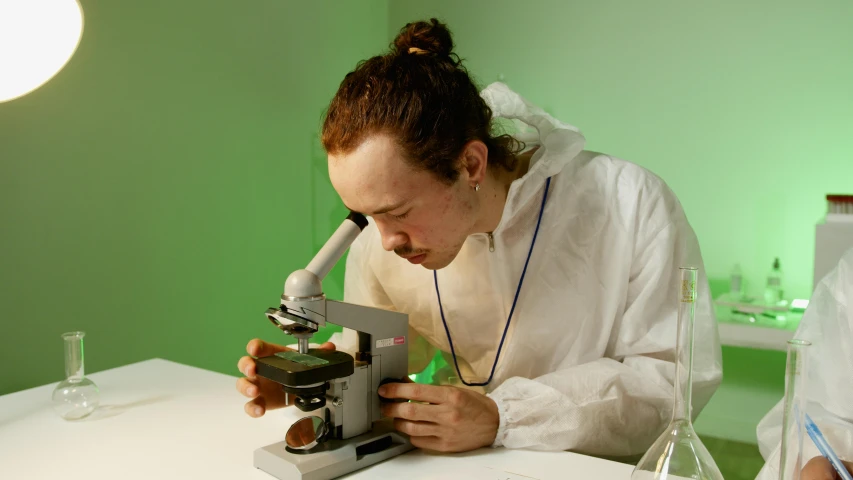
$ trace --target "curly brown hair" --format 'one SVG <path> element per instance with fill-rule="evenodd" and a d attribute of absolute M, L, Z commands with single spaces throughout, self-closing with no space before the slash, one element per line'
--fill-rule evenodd
<path fill-rule="evenodd" d="M 460 158 L 468 142 L 479 140 L 488 147 L 488 164 L 512 171 L 516 163 L 515 154 L 521 150 L 521 144 L 509 135 L 493 135 L 492 111 L 482 98 L 477 87 L 453 50 L 452 34 L 445 25 L 433 18 L 428 22 L 409 23 L 399 32 L 388 53 L 360 62 L 355 70 L 346 75 L 328 108 L 322 128 L 322 143 L 329 155 L 345 154 L 354 150 L 370 135 L 387 134 L 398 144 L 406 160 L 412 166 L 432 172 L 443 182 L 451 184 L 457 180 L 461 166 Z"/>

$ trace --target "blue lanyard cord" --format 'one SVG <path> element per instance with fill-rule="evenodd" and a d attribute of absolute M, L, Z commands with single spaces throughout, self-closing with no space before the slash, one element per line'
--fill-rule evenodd
<path fill-rule="evenodd" d="M 462 377 L 450 332 L 444 314 L 439 289 L 437 275 L 437 271 L 434 271 L 434 278 L 436 291 L 441 317 L 447 336 L 456 370 L 460 380 L 465 386 L 485 386 L 490 383 L 494 375 L 495 371 L 516 305 L 530 259 L 537 237 L 545 205 L 550 184 L 551 178 L 549 177 L 547 181 L 533 238 L 517 288 L 511 309 L 502 336 L 491 371 L 490 375 L 487 381 L 483 383 L 469 383 Z"/>

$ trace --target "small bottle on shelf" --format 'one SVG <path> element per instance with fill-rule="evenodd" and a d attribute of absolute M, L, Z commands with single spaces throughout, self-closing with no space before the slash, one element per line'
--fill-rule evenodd
<path fill-rule="evenodd" d="M 742 300 L 744 296 L 743 276 L 741 267 L 739 263 L 736 263 L 730 274 L 730 289 L 729 293 L 731 300 L 738 301 Z"/>
<path fill-rule="evenodd" d="M 782 286 L 782 280 L 783 276 L 779 258 L 776 258 L 773 264 L 772 270 L 768 273 L 764 297 L 766 305 L 779 305 L 784 300 L 784 296 Z"/>

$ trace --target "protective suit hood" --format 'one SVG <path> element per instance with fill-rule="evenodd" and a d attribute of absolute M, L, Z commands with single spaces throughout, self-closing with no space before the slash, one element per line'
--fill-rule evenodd
<path fill-rule="evenodd" d="M 538 106 L 532 104 L 501 82 L 496 82 L 491 84 L 481 92 L 481 96 L 490 107 L 495 118 L 511 120 L 518 130 L 512 133 L 516 139 L 525 143 L 527 149 L 537 146 L 543 147 L 533 155 L 527 174 L 511 184 L 501 221 L 495 231 L 498 231 L 505 226 L 506 221 L 510 221 L 520 209 L 538 193 L 544 180 L 563 170 L 584 148 L 585 138 L 576 127 L 561 122 L 548 114 Z"/>

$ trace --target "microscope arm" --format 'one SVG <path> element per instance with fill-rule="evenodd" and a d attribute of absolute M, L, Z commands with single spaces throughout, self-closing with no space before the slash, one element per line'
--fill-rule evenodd
<path fill-rule="evenodd" d="M 326 324 L 326 301 L 321 282 L 368 224 L 367 219 L 359 213 L 351 212 L 348 216 L 310 262 L 306 269 L 298 270 L 290 274 L 285 282 L 284 293 L 281 298 L 281 308 L 269 308 L 265 314 L 271 322 L 288 334 L 304 336 L 310 335 Z"/>

